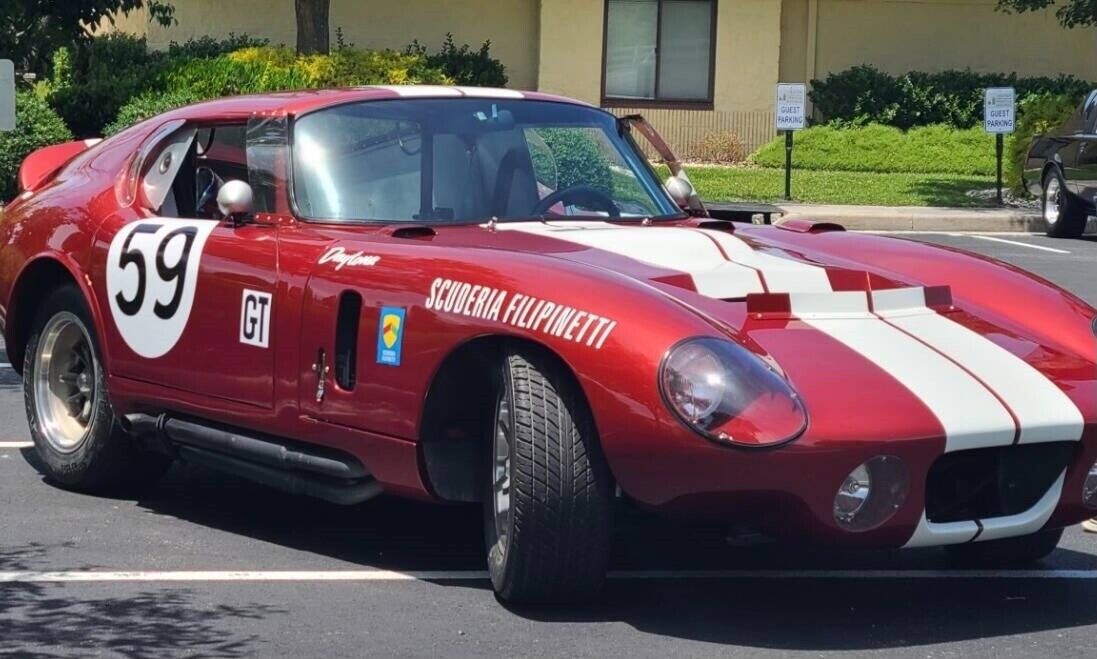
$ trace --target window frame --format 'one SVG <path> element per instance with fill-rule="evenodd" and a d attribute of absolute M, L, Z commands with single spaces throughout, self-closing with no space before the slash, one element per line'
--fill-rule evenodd
<path fill-rule="evenodd" d="M 603 0 L 603 16 L 600 103 L 602 107 L 621 108 L 676 109 L 714 110 L 714 96 L 717 40 L 718 8 L 719 0 L 709 0 L 711 5 L 710 16 L 710 37 L 709 76 L 707 94 L 705 99 L 661 99 L 657 97 L 649 99 L 627 98 L 608 96 L 606 90 L 607 72 L 609 4 L 614 0 Z M 657 5 L 656 38 L 655 90 L 657 95 L 659 87 L 659 73 L 662 54 L 659 50 L 659 44 L 662 33 L 662 25 L 663 7 L 666 0 L 655 0 Z"/>

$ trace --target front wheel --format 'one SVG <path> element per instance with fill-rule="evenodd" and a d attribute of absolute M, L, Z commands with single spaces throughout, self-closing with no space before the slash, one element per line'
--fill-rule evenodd
<path fill-rule="evenodd" d="M 1079 200 L 1073 197 L 1067 188 L 1061 174 L 1055 169 L 1051 169 L 1045 175 L 1043 182 L 1043 191 L 1041 199 L 1042 214 L 1047 225 L 1047 235 L 1051 237 L 1066 238 L 1078 238 L 1083 234 L 1087 218 Z"/>
<path fill-rule="evenodd" d="M 945 547 L 957 562 L 975 567 L 1008 567 L 1023 566 L 1038 562 L 1050 555 L 1058 545 L 1065 530 L 1061 529 L 1046 529 L 1030 535 L 957 545 Z"/>
<path fill-rule="evenodd" d="M 23 373 L 26 414 L 40 467 L 51 480 L 72 489 L 93 492 L 127 492 L 138 486 L 149 484 L 161 476 L 170 464 L 170 458 L 143 450 L 120 428 L 108 398 L 105 371 L 101 362 L 89 311 L 83 297 L 75 287 L 68 286 L 52 291 L 36 316 L 25 352 Z"/>
<path fill-rule="evenodd" d="M 504 354 L 495 403 L 489 470 L 484 501 L 485 532 L 489 572 L 497 596 L 505 602 L 520 603 L 574 601 L 592 597 L 600 591 L 608 562 L 613 484 L 597 439 L 593 421 L 579 389 L 571 377 L 557 362 L 536 352 L 515 349 Z"/>

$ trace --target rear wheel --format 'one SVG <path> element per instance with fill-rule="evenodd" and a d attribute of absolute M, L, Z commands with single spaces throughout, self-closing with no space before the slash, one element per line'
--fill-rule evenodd
<path fill-rule="evenodd" d="M 489 473 L 484 502 L 485 532 L 490 577 L 499 599 L 515 603 L 571 601 L 593 597 L 602 586 L 608 561 L 613 486 L 611 477 L 600 450 L 592 420 L 580 392 L 568 373 L 555 361 L 530 351 L 516 350 L 504 354 L 495 406 Z"/>
<path fill-rule="evenodd" d="M 86 303 L 78 290 L 67 285 L 51 293 L 37 314 L 25 352 L 23 375 L 25 404 L 30 430 L 40 465 L 50 479 L 72 489 L 95 492 L 123 492 L 152 482 L 161 476 L 170 464 L 170 458 L 143 450 L 119 427 L 107 393 L 106 380 Z"/>
<path fill-rule="evenodd" d="M 1047 225 L 1047 235 L 1052 237 L 1067 238 L 1076 238 L 1081 236 L 1084 231 L 1087 218 L 1081 202 L 1072 195 L 1067 188 L 1060 172 L 1056 169 L 1050 169 L 1045 175 L 1043 182 L 1042 207 L 1043 216 Z"/>
<path fill-rule="evenodd" d="M 1003 539 L 949 546 L 945 548 L 958 562 L 975 567 L 982 566 L 999 566 L 1003 567 L 1022 566 L 1038 562 L 1052 553 L 1059 543 L 1064 532 L 1064 529 L 1045 529 L 1034 534 Z"/>

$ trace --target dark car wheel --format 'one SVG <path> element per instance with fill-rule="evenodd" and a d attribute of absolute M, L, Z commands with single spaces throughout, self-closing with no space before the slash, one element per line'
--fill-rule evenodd
<path fill-rule="evenodd" d="M 1043 216 L 1047 224 L 1047 235 L 1052 237 L 1065 238 L 1076 238 L 1081 236 L 1084 231 L 1087 219 L 1085 211 L 1080 201 L 1069 192 L 1061 175 L 1057 169 L 1051 169 L 1045 175 L 1043 182 L 1043 191 L 1041 200 Z"/>
<path fill-rule="evenodd" d="M 948 546 L 946 549 L 956 561 L 966 566 L 979 567 L 1001 567 L 1022 566 L 1038 562 L 1052 553 L 1059 543 L 1064 532 L 1064 529 L 1046 529 L 1030 535 L 966 544 Z"/>
<path fill-rule="evenodd" d="M 499 599 L 514 603 L 537 603 L 582 600 L 596 595 L 602 586 L 608 560 L 613 486 L 586 403 L 570 375 L 555 361 L 524 349 L 505 353 L 496 400 L 484 512 L 489 574 Z"/>
<path fill-rule="evenodd" d="M 92 492 L 127 492 L 157 480 L 170 465 L 170 458 L 142 450 L 119 426 L 107 394 L 106 378 L 87 305 L 77 288 L 66 286 L 51 293 L 37 314 L 25 352 L 23 375 L 25 406 L 40 468 L 52 480 L 68 488 Z"/>

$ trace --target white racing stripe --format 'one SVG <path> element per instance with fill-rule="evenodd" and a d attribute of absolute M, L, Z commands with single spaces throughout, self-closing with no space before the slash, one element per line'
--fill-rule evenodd
<path fill-rule="evenodd" d="M 488 579 L 487 571 L 415 571 L 403 572 L 383 570 L 241 571 L 94 571 L 0 571 L 0 583 L 116 583 L 139 582 L 143 583 L 204 582 L 375 582 L 439 581 L 484 581 Z M 1097 580 L 1097 570 L 858 570 L 802 570 L 653 570 L 608 572 L 608 578 L 616 580 L 659 580 L 694 579 L 717 580 L 729 579 L 856 580 L 959 579 L 1044 579 Z"/>
<path fill-rule="evenodd" d="M 1085 422 L 1078 408 L 1065 393 L 1045 376 L 1025 361 L 974 331 L 926 307 L 923 288 L 873 291 L 872 296 L 874 310 L 878 315 L 956 362 L 992 389 L 1016 416 L 1020 431 L 1019 443 L 1029 443 L 1080 440 Z"/>
<path fill-rule="evenodd" d="M 960 367 L 934 350 L 869 313 L 867 294 L 861 292 L 831 293 L 834 298 L 846 300 L 842 314 L 814 314 L 813 296 L 790 295 L 792 314 L 810 326 L 847 346 L 896 379 L 929 408 L 937 418 L 945 431 L 947 451 L 1012 444 L 1016 429 L 1012 416 L 989 390 Z"/>

